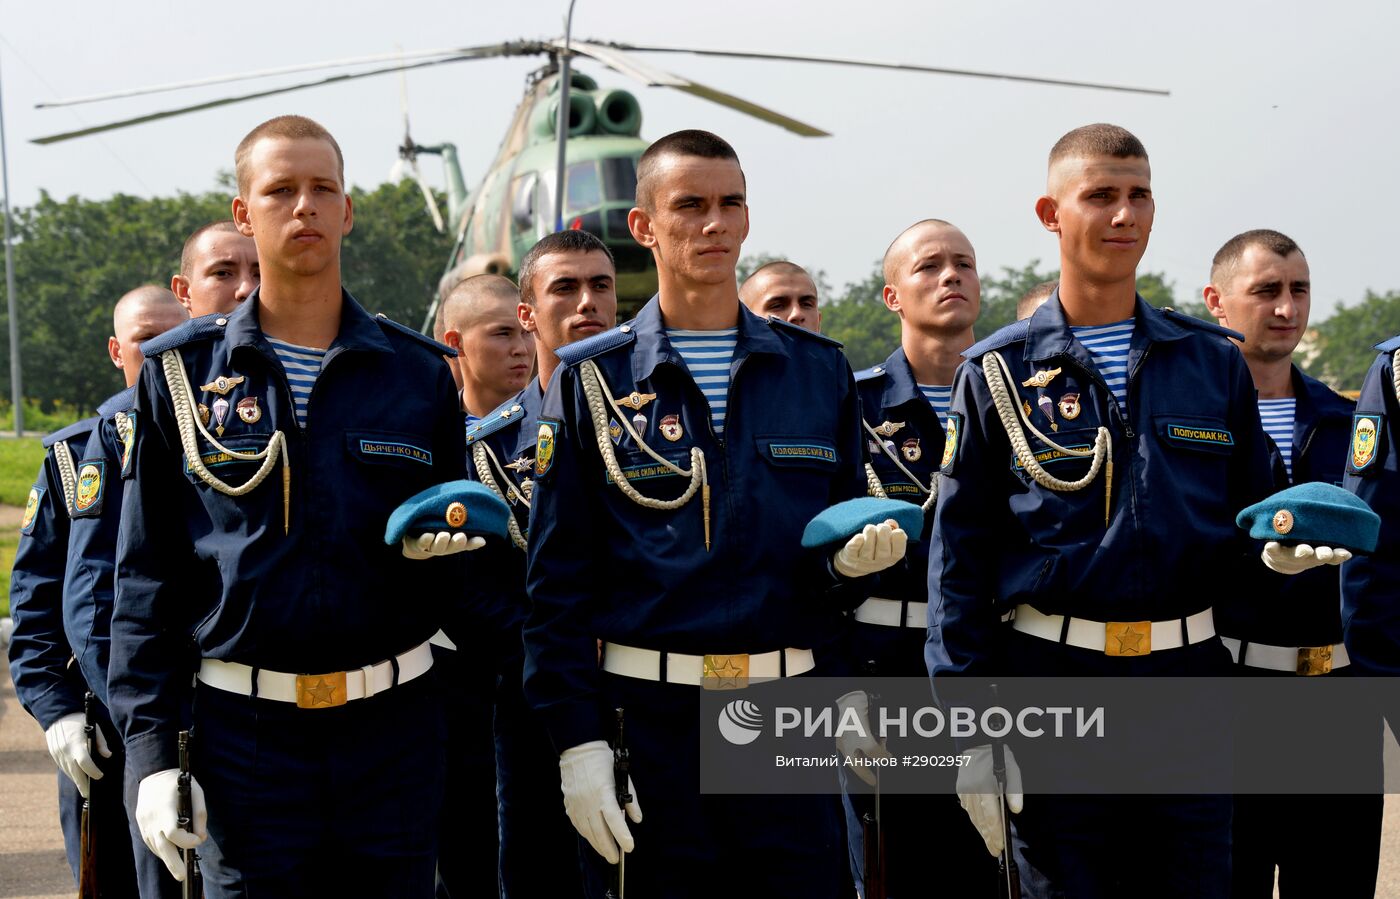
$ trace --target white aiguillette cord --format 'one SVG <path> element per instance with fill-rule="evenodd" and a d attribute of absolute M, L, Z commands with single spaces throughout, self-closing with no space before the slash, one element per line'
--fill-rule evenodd
<path fill-rule="evenodd" d="M 1008 385 L 1012 378 L 1008 365 L 999 352 L 991 351 L 983 359 L 992 361 L 991 365 L 984 364 L 987 383 L 1000 419 L 1005 429 L 1017 459 L 1037 484 L 1058 492 L 1073 492 L 1088 486 L 1104 467 L 1106 480 L 1105 503 L 1105 527 L 1110 521 L 1113 471 L 1111 432 L 1104 426 L 1099 426 L 1092 449 L 1081 450 L 1064 447 L 1053 441 L 1035 427 L 1021 406 L 1016 402 Z M 1055 477 L 1046 472 L 1029 447 L 1025 434 L 1026 427 L 1040 440 L 1054 450 L 1070 457 L 1081 458 L 1092 456 L 1091 467 L 1085 475 L 1076 481 L 1066 481 Z"/>
<path fill-rule="evenodd" d="M 161 360 L 167 384 L 170 390 L 182 447 L 191 468 L 201 480 L 220 493 L 233 497 L 245 495 L 258 487 L 269 475 L 280 458 L 282 462 L 284 503 L 284 534 L 289 532 L 290 516 L 290 462 L 285 433 L 279 430 L 273 432 L 266 447 L 254 453 L 235 451 L 221 444 L 207 429 L 197 415 L 194 395 L 179 351 L 172 349 L 161 353 Z M 199 451 L 197 434 L 202 436 L 218 451 L 236 460 L 261 462 L 257 471 L 242 485 L 234 487 L 221 480 L 206 467 Z"/>

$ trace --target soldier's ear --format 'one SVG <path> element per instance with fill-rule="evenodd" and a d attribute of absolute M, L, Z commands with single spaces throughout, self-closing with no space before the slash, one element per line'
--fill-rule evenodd
<path fill-rule="evenodd" d="M 241 196 L 236 196 L 232 202 L 232 217 L 240 233 L 246 237 L 255 237 L 248 213 L 248 207 Z"/>
<path fill-rule="evenodd" d="M 535 319 L 535 312 L 534 307 L 522 300 L 517 306 L 517 319 L 522 329 L 529 333 L 537 333 L 537 323 Z"/>
<path fill-rule="evenodd" d="M 651 216 L 642 207 L 634 207 L 629 211 L 627 219 L 629 230 L 637 243 L 649 249 L 654 248 L 656 244 L 656 239 L 653 232 Z"/>
<path fill-rule="evenodd" d="M 1228 327 L 1226 312 L 1223 306 L 1222 297 L 1217 287 L 1213 284 L 1208 284 L 1203 290 L 1203 299 L 1210 313 L 1221 322 L 1221 324 Z"/>
<path fill-rule="evenodd" d="M 1056 200 L 1049 196 L 1042 196 L 1037 200 L 1034 208 L 1037 217 L 1046 230 L 1055 233 L 1059 233 L 1060 227 L 1058 216 L 1058 205 Z"/>
<path fill-rule="evenodd" d="M 882 294 L 882 298 L 888 309 L 897 313 L 901 311 L 901 303 L 898 297 L 896 289 L 891 285 L 887 284 L 883 287 Z"/>
<path fill-rule="evenodd" d="M 171 280 L 170 289 L 177 299 L 187 312 L 192 312 L 189 280 L 181 274 L 175 274 Z"/>
<path fill-rule="evenodd" d="M 114 365 L 119 370 L 123 370 L 121 345 L 115 336 L 110 336 L 108 340 L 108 345 L 109 357 Z"/>

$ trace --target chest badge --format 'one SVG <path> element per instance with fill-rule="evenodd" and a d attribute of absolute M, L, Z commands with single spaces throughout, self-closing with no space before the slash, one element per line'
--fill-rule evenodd
<path fill-rule="evenodd" d="M 652 401 L 656 399 L 656 393 L 644 394 L 637 391 L 633 391 L 629 395 L 618 400 L 619 405 L 633 410 L 638 411 Z"/>
<path fill-rule="evenodd" d="M 218 376 L 211 382 L 200 387 L 201 392 L 211 392 L 223 396 L 227 395 L 230 391 L 245 381 L 245 376 L 239 376 L 233 377 L 225 376 Z"/>
<path fill-rule="evenodd" d="M 1067 392 L 1060 397 L 1058 407 L 1061 417 L 1067 420 L 1074 420 L 1080 415 L 1081 409 L 1079 399 L 1079 393 L 1075 392 Z"/>
<path fill-rule="evenodd" d="M 681 423 L 679 415 L 675 414 L 663 416 L 660 422 L 659 429 L 663 437 L 669 441 L 674 442 L 680 440 L 684 435 L 683 427 Z"/>
<path fill-rule="evenodd" d="M 632 423 L 635 430 L 639 433 L 646 431 L 648 420 L 646 416 L 639 412 L 633 416 Z"/>
<path fill-rule="evenodd" d="M 1025 418 L 1029 419 L 1032 413 L 1032 407 L 1029 401 L 1022 399 L 1022 410 Z"/>
<path fill-rule="evenodd" d="M 239 418 L 244 422 L 248 424 L 255 424 L 262 418 L 262 411 L 259 406 L 257 398 L 249 396 L 239 400 L 235 407 Z"/>
<path fill-rule="evenodd" d="M 505 467 L 518 473 L 524 473 L 534 467 L 534 460 L 524 456 L 522 456 L 514 461 L 507 463 Z"/>
<path fill-rule="evenodd" d="M 919 438 L 909 438 L 903 442 L 901 449 L 902 454 L 907 461 L 912 462 L 916 462 L 923 456 Z"/>
<path fill-rule="evenodd" d="M 211 411 L 207 405 L 200 403 L 197 408 L 198 413 L 201 424 L 207 427 L 209 423 L 211 415 Z"/>
<path fill-rule="evenodd" d="M 1038 405 L 1040 409 L 1049 423 L 1052 431 L 1058 431 L 1058 425 L 1055 421 L 1055 403 L 1048 395 L 1041 395 L 1038 399 Z"/>
<path fill-rule="evenodd" d="M 623 431 L 622 425 L 614 418 L 609 420 L 609 435 L 614 445 L 619 445 L 622 437 Z"/>
<path fill-rule="evenodd" d="M 1053 369 L 1043 369 L 1038 371 L 1025 381 L 1021 382 L 1023 387 L 1044 388 L 1048 386 L 1054 378 L 1062 372 L 1062 368 L 1055 368 Z"/>
<path fill-rule="evenodd" d="M 230 407 L 228 401 L 221 396 L 212 404 L 213 418 L 216 426 L 215 431 L 218 436 L 222 436 L 224 432 L 224 422 L 226 418 Z"/>
<path fill-rule="evenodd" d="M 873 429 L 879 435 L 887 438 L 892 436 L 898 431 L 906 426 L 906 422 L 897 422 L 885 421 Z"/>

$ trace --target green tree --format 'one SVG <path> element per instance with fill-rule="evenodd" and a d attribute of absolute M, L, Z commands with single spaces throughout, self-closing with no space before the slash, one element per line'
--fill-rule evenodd
<path fill-rule="evenodd" d="M 1058 270 L 1039 270 L 1040 260 L 1035 258 L 1019 269 L 1003 266 L 1001 276 L 982 275 L 981 309 L 978 320 L 974 326 L 974 334 L 980 340 L 1015 320 L 1016 306 L 1020 298 L 1032 288 L 1045 281 L 1054 281 L 1058 279 Z"/>
<path fill-rule="evenodd" d="M 167 285 L 178 267 L 183 241 L 195 228 L 230 215 L 230 199 L 225 191 L 150 199 L 119 195 L 101 201 L 73 197 L 60 201 L 43 192 L 35 206 L 16 209 L 15 259 L 24 393 L 46 413 L 65 402 L 85 413 L 123 386 L 121 376 L 105 357 L 113 304 L 125 292 L 144 283 Z M 416 327 L 421 321 L 451 247 L 452 239 L 433 230 L 417 186 L 406 181 L 382 185 L 372 191 L 352 190 L 356 226 L 343 245 L 342 269 L 346 286 L 371 310 Z M 0 396 L 10 396 L 7 343 L 0 360 Z M 0 328 L 8 328 L 7 314 L 0 303 Z"/>
<path fill-rule="evenodd" d="M 900 342 L 900 318 L 885 306 L 882 295 L 885 282 L 881 263 L 876 261 L 870 274 L 865 279 L 847 284 L 841 294 L 833 303 L 823 304 L 823 332 L 844 345 L 847 358 L 854 369 L 859 370 L 883 361 Z"/>
<path fill-rule="evenodd" d="M 1366 373 L 1376 357 L 1374 344 L 1400 333 L 1400 291 L 1378 294 L 1368 290 L 1362 302 L 1350 307 L 1340 302 L 1331 316 L 1317 326 L 1300 347 L 1299 356 L 1307 372 L 1338 389 L 1355 390 L 1361 387 Z"/>

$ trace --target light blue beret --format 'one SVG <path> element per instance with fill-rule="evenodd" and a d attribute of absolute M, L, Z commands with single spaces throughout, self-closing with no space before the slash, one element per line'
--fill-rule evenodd
<path fill-rule="evenodd" d="M 506 538 L 507 534 L 507 520 L 511 513 L 505 502 L 483 484 L 464 480 L 456 480 L 435 485 L 415 495 L 396 508 L 388 520 L 384 539 L 386 544 L 396 544 L 407 534 L 435 533 L 440 531 Z"/>
<path fill-rule="evenodd" d="M 1320 482 L 1309 482 L 1283 490 L 1241 511 L 1237 517 L 1237 525 L 1248 530 L 1252 538 L 1281 542 L 1317 544 L 1369 553 L 1376 549 L 1381 519 L 1365 502 L 1343 488 Z"/>
<path fill-rule="evenodd" d="M 892 518 L 912 541 L 919 539 L 923 524 L 923 511 L 918 505 L 900 500 L 863 497 L 839 503 L 824 510 L 813 518 L 806 527 L 802 539 L 802 547 L 811 549 L 844 542 L 861 531 L 868 524 L 879 524 Z"/>

